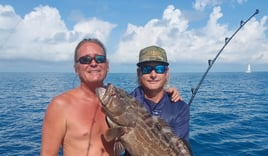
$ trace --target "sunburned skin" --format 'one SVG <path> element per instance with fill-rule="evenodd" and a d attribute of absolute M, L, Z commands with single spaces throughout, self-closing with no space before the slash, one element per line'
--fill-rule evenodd
<path fill-rule="evenodd" d="M 108 142 L 103 138 L 103 134 L 108 130 L 108 125 L 105 118 L 106 116 L 101 107 L 100 101 L 96 94 L 95 90 L 97 87 L 101 87 L 108 71 L 108 62 L 98 63 L 94 59 L 85 64 L 78 59 L 87 56 L 93 58 L 98 55 L 104 56 L 104 50 L 96 40 L 92 40 L 84 40 L 77 46 L 77 50 L 75 56 L 75 63 L 74 65 L 75 71 L 80 80 L 80 84 L 78 87 L 65 92 L 53 98 L 47 108 L 43 122 L 42 135 L 41 156 L 57 156 L 61 147 L 62 148 L 64 156 L 72 156 L 76 155 L 81 156 L 113 156 L 114 154 L 113 148 L 114 142 Z"/>

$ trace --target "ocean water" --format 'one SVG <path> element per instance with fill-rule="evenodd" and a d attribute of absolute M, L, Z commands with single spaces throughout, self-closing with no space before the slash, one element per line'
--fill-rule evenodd
<path fill-rule="evenodd" d="M 212 73 L 208 74 L 190 107 L 191 111 L 190 132 L 190 142 L 194 155 L 206 156 L 225 155 L 243 156 L 246 155 L 258 155 L 263 156 L 268 155 L 268 72 L 255 72 L 249 74 L 243 73 Z M 76 87 L 79 83 L 78 78 L 72 73 L 0 73 L 0 156 L 34 156 L 39 155 L 41 139 L 41 130 L 44 113 L 47 106 L 51 99 L 56 95 L 66 90 Z M 197 85 L 203 73 L 170 73 L 170 86 L 178 88 L 184 100 L 188 102 L 190 98 L 191 94 L 190 90 Z M 110 73 L 105 82 L 109 82 L 130 92 L 137 85 L 136 80 L 136 74 L 120 74 Z"/>

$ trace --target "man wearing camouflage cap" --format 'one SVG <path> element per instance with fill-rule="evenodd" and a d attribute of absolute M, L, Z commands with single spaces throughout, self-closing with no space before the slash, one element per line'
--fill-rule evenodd
<path fill-rule="evenodd" d="M 142 63 L 149 62 L 153 62 L 151 61 L 157 62 L 161 62 L 166 65 L 168 66 L 169 64 L 167 60 L 167 58 L 165 50 L 159 47 L 155 46 L 149 46 L 151 47 L 147 47 L 141 50 L 139 56 L 139 62 L 137 64 L 139 67 Z"/>
<path fill-rule="evenodd" d="M 165 90 L 164 87 L 168 80 L 169 76 L 169 65 L 167 57 L 166 52 L 163 48 L 156 46 L 150 46 L 141 50 L 139 56 L 139 61 L 137 64 L 138 68 L 137 69 L 137 73 L 139 85 L 131 94 L 138 99 L 143 106 L 153 115 L 158 116 L 165 120 L 179 137 L 189 141 L 189 121 L 190 117 L 189 108 L 188 104 L 181 100 L 176 102 L 173 102 L 170 97 Z"/>

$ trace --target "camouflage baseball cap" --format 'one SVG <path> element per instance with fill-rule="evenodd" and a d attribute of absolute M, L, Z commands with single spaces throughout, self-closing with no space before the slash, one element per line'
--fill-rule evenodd
<path fill-rule="evenodd" d="M 138 61 L 137 66 L 139 66 L 143 63 L 148 62 L 159 62 L 163 63 L 167 65 L 169 65 L 168 60 L 167 62 L 167 58 L 166 51 L 164 49 L 157 46 L 151 46 L 147 47 L 141 50 L 139 54 L 139 63 Z"/>

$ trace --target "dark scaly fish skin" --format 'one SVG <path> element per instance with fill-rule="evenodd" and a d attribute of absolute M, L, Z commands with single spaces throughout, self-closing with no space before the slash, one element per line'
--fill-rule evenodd
<path fill-rule="evenodd" d="M 114 140 L 118 140 L 122 143 L 129 153 L 133 156 L 187 156 L 192 155 L 191 151 L 190 146 L 187 142 L 182 139 L 178 138 L 172 131 L 170 127 L 161 118 L 150 115 L 147 111 L 135 98 L 131 96 L 123 90 L 112 85 L 113 84 L 108 84 L 106 88 L 99 88 L 95 90 L 99 98 L 102 103 L 103 108 L 107 116 L 107 121 L 111 128 L 104 134 L 104 138 L 108 141 Z"/>

